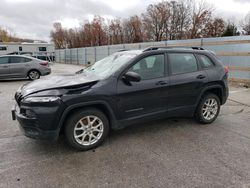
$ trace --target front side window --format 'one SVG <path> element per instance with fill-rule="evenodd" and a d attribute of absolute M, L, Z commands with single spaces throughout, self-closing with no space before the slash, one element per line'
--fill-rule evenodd
<path fill-rule="evenodd" d="M 0 65 L 3 64 L 7 64 L 8 62 L 8 57 L 0 57 Z"/>
<path fill-rule="evenodd" d="M 206 56 L 204 55 L 198 55 L 200 59 L 201 65 L 202 67 L 206 69 L 214 66 L 213 62 Z"/>
<path fill-rule="evenodd" d="M 194 55 L 190 53 L 169 53 L 169 60 L 172 74 L 177 75 L 175 74 L 180 74 L 194 72 L 198 70 L 198 67 L 196 59 Z"/>
<path fill-rule="evenodd" d="M 162 54 L 158 55 L 155 55 L 149 56 L 145 58 L 141 59 L 141 60 L 131 67 L 129 71 L 135 72 L 139 74 L 140 75 L 142 80 L 145 80 L 157 78 L 164 77 L 165 67 L 164 59 L 164 55 Z"/>

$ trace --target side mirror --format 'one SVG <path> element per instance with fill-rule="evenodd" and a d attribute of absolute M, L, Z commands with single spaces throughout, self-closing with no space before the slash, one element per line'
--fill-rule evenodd
<path fill-rule="evenodd" d="M 129 85 L 131 85 L 130 81 L 131 82 L 139 82 L 141 79 L 141 77 L 138 73 L 130 71 L 130 72 L 125 73 L 122 78 L 125 83 Z"/>

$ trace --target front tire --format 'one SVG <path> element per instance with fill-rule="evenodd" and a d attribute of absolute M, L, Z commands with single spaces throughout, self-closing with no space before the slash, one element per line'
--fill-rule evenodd
<path fill-rule="evenodd" d="M 220 111 L 220 100 L 217 95 L 210 93 L 209 93 L 205 95 L 203 99 L 202 98 L 200 102 L 198 105 L 196 112 L 196 118 L 198 121 L 199 122 L 203 124 L 209 124 L 216 120 L 217 117 Z"/>
<path fill-rule="evenodd" d="M 109 122 L 106 116 L 100 111 L 96 109 L 87 109 L 85 110 L 80 110 L 71 115 L 66 122 L 64 131 L 65 133 L 66 139 L 69 145 L 74 148 L 81 151 L 85 150 L 89 150 L 95 148 L 103 143 L 104 140 L 107 136 L 109 132 Z"/>

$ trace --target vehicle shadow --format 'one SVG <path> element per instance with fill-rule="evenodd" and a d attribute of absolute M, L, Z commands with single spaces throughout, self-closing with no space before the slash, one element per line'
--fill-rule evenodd
<path fill-rule="evenodd" d="M 20 78 L 16 79 L 10 78 L 12 79 L 0 79 L 0 82 L 10 82 L 23 81 L 31 81 L 27 78 Z"/>
<path fill-rule="evenodd" d="M 117 139 L 123 139 L 124 137 L 131 136 L 135 137 L 143 134 L 146 135 L 156 134 L 169 131 L 180 127 L 184 128 L 184 127 L 196 125 L 195 121 L 191 118 L 171 118 L 169 119 L 163 119 L 152 121 L 145 123 L 138 124 L 132 125 L 120 130 L 115 131 L 111 131 L 108 140 L 109 138 L 109 143 L 112 143 L 117 141 Z"/>
<path fill-rule="evenodd" d="M 102 145 L 95 149 L 83 152 L 83 153 L 88 152 L 95 152 L 95 150 L 105 150 L 105 148 L 110 147 L 115 148 L 116 141 L 117 142 L 123 142 L 127 140 L 132 137 L 132 138 L 136 138 L 142 136 L 149 136 L 149 137 L 153 135 L 161 134 L 164 132 L 172 131 L 175 129 L 183 128 L 189 126 L 201 126 L 198 124 L 194 123 L 194 119 L 189 119 L 180 118 L 176 119 L 168 119 L 158 120 L 150 122 L 132 125 L 120 130 L 111 130 L 109 135 L 103 145 Z M 33 141 L 34 147 L 31 147 L 34 149 L 33 152 L 39 152 L 43 151 L 47 153 L 53 152 L 53 155 L 56 155 L 77 153 L 79 152 L 75 150 L 68 146 L 65 138 L 62 134 L 58 140 L 53 142 L 49 141 L 43 141 L 37 140 Z"/>

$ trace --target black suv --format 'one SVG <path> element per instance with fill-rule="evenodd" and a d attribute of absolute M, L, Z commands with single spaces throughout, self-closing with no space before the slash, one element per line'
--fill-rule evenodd
<path fill-rule="evenodd" d="M 212 52 L 198 48 L 192 48 L 188 49 L 180 48 L 168 48 L 154 47 L 143 50 L 122 51 L 115 53 L 97 62 L 93 65 L 73 75 L 57 76 L 46 78 L 32 82 L 23 86 L 16 92 L 15 97 L 17 104 L 12 111 L 13 120 L 17 119 L 21 128 L 26 136 L 37 139 L 57 139 L 60 133 L 64 133 L 69 144 L 79 150 L 87 150 L 95 147 L 101 144 L 111 129 L 119 129 L 129 125 L 161 118 L 174 117 L 194 117 L 201 123 L 212 123 L 217 117 L 220 110 L 220 106 L 224 104 L 228 96 L 228 88 L 227 83 L 228 71 Z"/>

